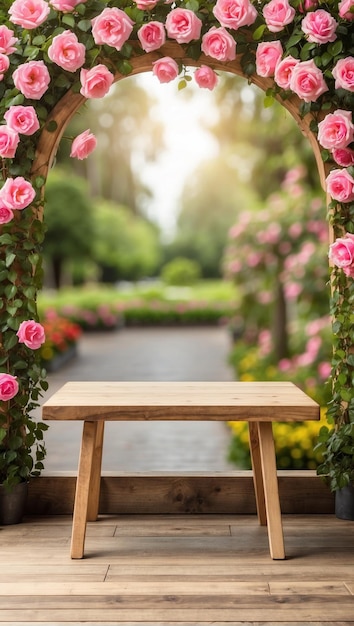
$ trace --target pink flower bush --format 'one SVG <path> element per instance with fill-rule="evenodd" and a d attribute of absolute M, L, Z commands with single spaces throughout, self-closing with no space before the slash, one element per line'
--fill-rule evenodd
<path fill-rule="evenodd" d="M 306 34 L 309 42 L 323 44 L 335 41 L 337 37 L 336 30 L 338 24 L 331 14 L 322 9 L 315 10 L 317 11 L 307 13 L 301 24 L 302 31 Z"/>
<path fill-rule="evenodd" d="M 27 135 L 33 135 L 40 127 L 36 112 L 33 106 L 11 105 L 4 116 L 8 126 L 20 134 Z"/>
<path fill-rule="evenodd" d="M 49 0 L 51 6 L 56 10 L 65 13 L 69 13 L 73 11 L 78 4 L 82 4 L 86 3 L 86 0 Z"/>
<path fill-rule="evenodd" d="M 107 94 L 114 80 L 114 76 L 105 65 L 99 64 L 90 69 L 81 69 L 80 76 L 81 86 L 80 93 L 87 98 L 102 98 Z"/>
<path fill-rule="evenodd" d="M 77 71 L 85 63 L 85 54 L 86 50 L 84 44 L 80 43 L 79 42 L 76 35 L 70 31 L 66 30 L 53 38 L 53 40 L 48 50 L 48 55 L 51 60 L 66 71 L 73 72 Z"/>
<path fill-rule="evenodd" d="M 18 37 L 14 37 L 14 32 L 5 25 L 0 25 L 0 53 L 2 54 L 9 55 L 13 53 L 16 49 L 15 45 L 18 41 Z"/>
<path fill-rule="evenodd" d="M 16 396 L 19 390 L 19 385 L 17 381 L 17 377 L 9 374 L 1 373 L 0 376 L 0 401 L 6 401 L 10 400 Z"/>
<path fill-rule="evenodd" d="M 354 6 L 354 0 L 341 0 L 338 5 L 339 15 L 342 18 L 350 21 L 354 20 L 354 11 L 352 10 Z"/>
<path fill-rule="evenodd" d="M 175 60 L 170 57 L 164 57 L 153 62 L 152 71 L 153 75 L 157 77 L 160 83 L 167 83 L 175 79 L 178 75 L 179 71 L 178 66 Z"/>
<path fill-rule="evenodd" d="M 332 156 L 334 161 L 339 165 L 343 167 L 349 167 L 354 164 L 354 150 L 347 148 L 335 148 L 332 152 Z"/>
<path fill-rule="evenodd" d="M 97 143 L 97 140 L 94 134 L 90 132 L 90 129 L 88 129 L 76 137 L 72 143 L 70 157 L 76 158 L 82 160 L 88 157 L 96 147 Z"/>
<path fill-rule="evenodd" d="M 32 320 L 28 320 L 21 323 L 17 332 L 17 335 L 19 342 L 25 344 L 29 348 L 33 350 L 37 350 L 45 341 L 45 332 L 43 326 L 39 323 Z"/>
<path fill-rule="evenodd" d="M 354 57 L 350 56 L 339 60 L 333 69 L 332 73 L 335 80 L 335 89 L 339 89 L 341 88 L 350 91 L 354 91 Z"/>
<path fill-rule="evenodd" d="M 289 4 L 288 0 L 271 0 L 263 7 L 263 15 L 267 26 L 270 32 L 279 32 L 283 30 L 285 26 L 291 23 L 294 19 L 296 13 L 294 8 Z"/>
<path fill-rule="evenodd" d="M 306 102 L 316 102 L 320 95 L 329 90 L 324 78 L 322 72 L 315 64 L 313 60 L 308 61 L 300 62 L 294 66 L 291 74 L 290 83 L 290 89 L 297 95 Z"/>
<path fill-rule="evenodd" d="M 48 88 L 50 81 L 50 77 L 49 72 L 44 62 L 42 60 L 38 61 L 30 61 L 19 66 L 13 73 L 13 79 L 15 86 L 27 99 L 40 100 Z"/>
<path fill-rule="evenodd" d="M 217 1 L 213 9 L 214 14 L 221 26 L 235 30 L 236 30 L 244 26 L 249 26 L 254 23 L 258 15 L 255 7 L 251 4 L 250 0 L 217 0 Z"/>
<path fill-rule="evenodd" d="M 101 45 L 105 44 L 110 46 L 119 51 L 128 39 L 133 29 L 134 21 L 123 11 L 115 7 L 110 8 L 106 7 L 102 12 L 102 13 L 92 20 L 92 33 L 95 43 Z"/>
<path fill-rule="evenodd" d="M 156 21 L 152 21 L 145 24 L 139 29 L 137 34 L 143 50 L 149 52 L 159 49 L 165 42 L 166 36 L 164 25 L 160 22 Z"/>
<path fill-rule="evenodd" d="M 5 183 L 0 191 L 0 202 L 6 207 L 12 210 L 20 210 L 24 209 L 30 205 L 34 199 L 36 194 L 35 191 L 30 182 L 20 176 L 15 178 L 7 178 Z"/>
<path fill-rule="evenodd" d="M 292 73 L 294 68 L 300 61 L 290 55 L 279 61 L 275 68 L 274 79 L 278 86 L 286 90 L 290 89 L 290 84 Z"/>
<path fill-rule="evenodd" d="M 17 132 L 8 126 L 4 125 L 0 125 L 0 157 L 5 158 L 14 158 L 19 141 L 19 137 Z"/>
<path fill-rule="evenodd" d="M 165 24 L 167 33 L 170 38 L 175 40 L 179 43 L 189 43 L 193 40 L 199 39 L 201 31 L 202 23 L 201 21 L 194 12 L 188 9 L 176 8 L 171 11 L 167 16 Z"/>
<path fill-rule="evenodd" d="M 331 150 L 335 148 L 345 148 L 354 140 L 354 126 L 352 122 L 352 115 L 350 111 L 342 110 L 338 110 L 333 113 L 327 115 L 318 125 L 318 140 L 322 147 Z"/>
<path fill-rule="evenodd" d="M 354 278 L 354 234 L 346 233 L 344 237 L 337 238 L 334 243 L 330 245 L 329 252 L 329 258 L 337 267 L 341 268 L 346 275 Z"/>
<path fill-rule="evenodd" d="M 3 80 L 4 76 L 4 75 L 9 68 L 10 62 L 8 56 L 2 53 L 0 53 L 0 81 Z"/>
<path fill-rule="evenodd" d="M 230 61 L 236 59 L 236 43 L 232 36 L 228 32 L 225 28 L 221 27 L 220 28 L 212 27 L 208 32 L 203 35 L 201 49 L 204 54 L 220 61 Z"/>
<path fill-rule="evenodd" d="M 15 0 L 10 7 L 9 12 L 11 22 L 29 30 L 36 28 L 46 21 L 50 11 L 49 3 L 44 0 Z"/>
<path fill-rule="evenodd" d="M 258 44 L 256 52 L 256 71 L 259 76 L 265 77 L 269 77 L 274 76 L 275 70 L 277 65 L 280 60 L 283 53 L 282 45 L 280 41 L 275 41 L 273 42 L 263 42 Z"/>
<path fill-rule="evenodd" d="M 202 88 L 206 88 L 210 90 L 214 89 L 218 81 L 218 77 L 214 70 L 208 66 L 202 65 L 201 67 L 195 70 L 194 74 L 194 78 L 198 86 Z"/>
<path fill-rule="evenodd" d="M 326 179 L 326 189 L 332 198 L 340 202 L 346 203 L 354 201 L 354 180 L 347 170 L 343 169 L 335 169 L 330 172 Z"/>
<path fill-rule="evenodd" d="M 7 207 L 0 201 L 0 224 L 6 224 L 13 220 L 14 215 L 13 211 Z"/>

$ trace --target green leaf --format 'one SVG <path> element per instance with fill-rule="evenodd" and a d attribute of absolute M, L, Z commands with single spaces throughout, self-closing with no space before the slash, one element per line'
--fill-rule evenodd
<path fill-rule="evenodd" d="M 7 432 L 7 430 L 1 427 L 0 428 L 0 442 L 2 442 L 6 436 Z"/>
<path fill-rule="evenodd" d="M 199 9 L 199 4 L 198 0 L 188 0 L 186 4 L 186 8 L 196 13 Z"/>
<path fill-rule="evenodd" d="M 13 243 L 13 239 L 11 235 L 7 233 L 5 233 L 0 236 L 0 245 L 8 245 Z"/>
<path fill-rule="evenodd" d="M 178 84 L 178 91 L 180 91 L 187 87 L 187 83 L 185 79 L 181 79 Z"/>
<path fill-rule="evenodd" d="M 300 32 L 302 33 L 293 34 L 289 39 L 287 42 L 287 48 L 290 48 L 294 46 L 300 42 L 303 38 L 304 37 L 304 33 Z"/>
<path fill-rule="evenodd" d="M 45 177 L 41 176 L 37 176 L 34 181 L 34 186 L 38 189 L 42 188 L 45 183 Z"/>
<path fill-rule="evenodd" d="M 88 32 L 91 28 L 91 20 L 87 19 L 86 20 L 84 19 L 85 20 L 80 20 L 77 25 L 78 29 L 84 32 Z"/>
<path fill-rule="evenodd" d="M 16 258 L 16 254 L 12 252 L 11 252 L 7 254 L 6 255 L 6 267 L 10 267 Z"/>
<path fill-rule="evenodd" d="M 45 43 L 46 39 L 44 35 L 38 35 L 33 38 L 32 43 L 35 46 L 41 46 Z"/>
<path fill-rule="evenodd" d="M 45 127 L 48 132 L 55 132 L 57 128 L 58 125 L 56 121 L 55 120 L 51 120 Z"/>
<path fill-rule="evenodd" d="M 337 39 L 336 41 L 328 45 L 327 52 L 334 57 L 335 57 L 341 53 L 343 49 L 343 42 L 341 39 Z"/>
<path fill-rule="evenodd" d="M 63 23 L 67 25 L 71 28 L 73 28 L 75 25 L 75 19 L 73 15 L 71 14 L 65 14 L 62 18 L 62 23 Z"/>
<path fill-rule="evenodd" d="M 266 24 L 261 24 L 258 28 L 257 27 L 253 33 L 253 38 L 255 41 L 259 41 L 263 36 L 264 32 L 266 28 Z"/>
<path fill-rule="evenodd" d="M 26 46 L 22 55 L 28 58 L 28 60 L 35 60 L 38 55 L 40 51 L 40 49 L 39 48 L 35 46 L 29 45 L 30 46 Z"/>
<path fill-rule="evenodd" d="M 18 291 L 18 289 L 16 285 L 12 284 L 5 286 L 5 294 L 8 300 L 14 298 Z"/>
<path fill-rule="evenodd" d="M 7 334 L 7 335 L 3 343 L 6 351 L 10 350 L 18 343 L 18 339 L 15 333 L 10 333 L 12 334 Z"/>

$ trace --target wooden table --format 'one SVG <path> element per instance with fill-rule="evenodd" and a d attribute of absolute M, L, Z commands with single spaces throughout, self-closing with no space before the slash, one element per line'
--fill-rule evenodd
<path fill-rule="evenodd" d="M 75 497 L 72 532 L 71 557 L 75 559 L 83 557 L 87 521 L 95 521 L 98 516 L 104 425 L 105 421 L 156 420 L 182 420 L 247 421 L 249 425 L 251 454 L 258 518 L 261 525 L 267 525 L 271 558 L 284 560 L 285 556 L 277 477 L 272 422 L 290 422 L 320 419 L 320 406 L 290 382 L 68 382 L 43 404 L 42 411 L 44 420 L 84 421 Z"/>

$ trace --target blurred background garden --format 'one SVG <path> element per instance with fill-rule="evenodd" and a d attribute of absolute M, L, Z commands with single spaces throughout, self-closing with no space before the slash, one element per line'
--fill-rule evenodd
<path fill-rule="evenodd" d="M 39 300 L 39 307 L 47 338 L 42 348 L 43 365 L 50 370 L 63 355 L 73 355 L 83 333 L 93 330 L 107 332 L 134 325 L 223 325 L 230 338 L 229 358 L 236 380 L 291 380 L 322 405 L 323 420 L 328 399 L 332 339 L 329 315 L 328 227 L 326 220 L 325 195 L 321 188 L 311 148 L 286 110 L 243 80 L 224 74 L 214 91 L 205 93 L 191 85 L 178 92 L 176 84 L 156 85 L 152 77 L 128 78 L 116 84 L 110 95 L 101 100 L 91 100 L 75 117 L 66 134 L 69 139 L 88 128 L 98 139 L 96 150 L 86 160 L 69 159 L 71 141 L 63 140 L 47 184 L 46 235 L 44 246 L 44 288 Z M 275 424 L 279 469 L 315 469 L 322 457 L 315 447 L 322 424 Z M 247 424 L 229 424 L 232 435 L 229 455 L 238 467 L 249 468 Z"/>

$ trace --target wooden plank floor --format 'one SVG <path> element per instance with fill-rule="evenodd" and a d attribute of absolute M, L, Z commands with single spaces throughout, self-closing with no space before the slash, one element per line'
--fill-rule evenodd
<path fill-rule="evenodd" d="M 85 622 L 90 626 L 198 626 L 255 625 L 274 624 L 284 626 L 354 625 L 354 522 L 339 520 L 332 516 L 283 516 L 285 543 L 288 558 L 284 561 L 272 561 L 269 556 L 266 528 L 259 526 L 255 516 L 137 516 L 105 517 L 89 525 L 86 543 L 86 559 L 72 562 L 69 557 L 71 518 L 66 516 L 28 518 L 21 525 L 0 527 L 0 624 L 28 626 L 38 624 L 76 626 Z"/>

